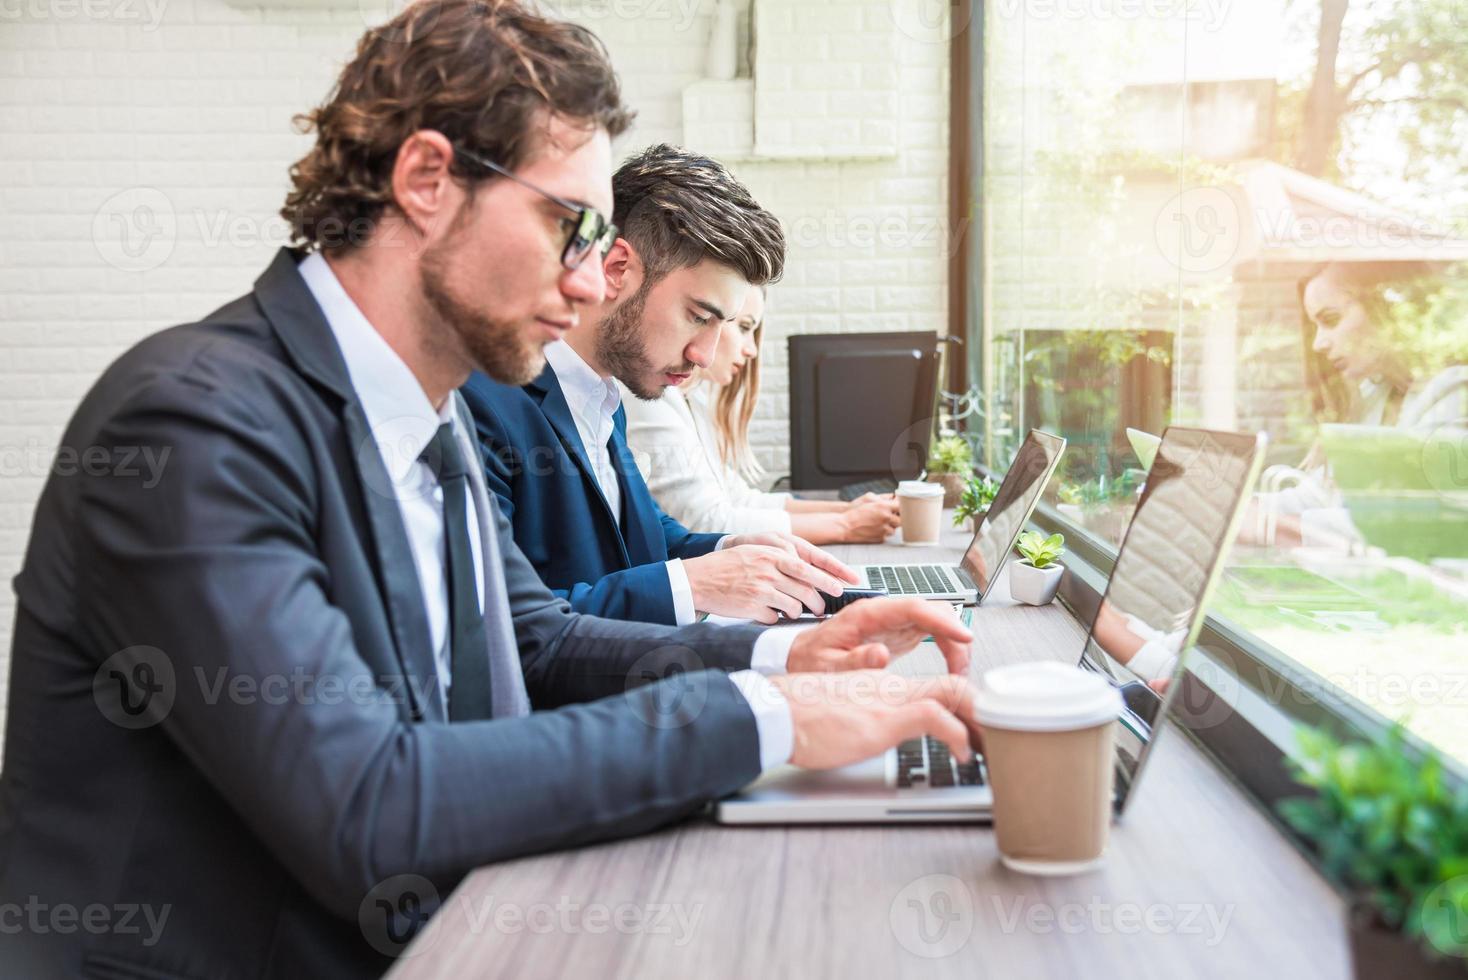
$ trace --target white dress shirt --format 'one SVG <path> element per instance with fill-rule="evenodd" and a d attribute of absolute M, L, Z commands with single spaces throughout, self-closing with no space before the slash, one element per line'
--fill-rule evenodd
<path fill-rule="evenodd" d="M 376 330 L 346 292 L 323 257 L 314 252 L 298 265 L 299 273 L 321 309 L 342 352 L 353 387 L 361 403 L 391 485 L 368 490 L 392 495 L 398 503 L 420 584 L 443 702 L 446 707 L 452 672 L 449 630 L 449 606 L 442 490 L 432 470 L 419 458 L 441 425 L 450 424 L 465 460 L 471 464 L 481 458 L 477 446 L 455 417 L 452 397 L 436 410 L 409 368 Z M 768 630 L 755 641 L 750 669 L 728 675 L 749 704 L 756 719 L 762 770 L 787 762 L 793 746 L 793 724 L 785 697 L 763 675 L 783 672 L 796 630 Z M 484 603 L 483 561 L 473 494 L 466 495 L 467 523 L 481 611 Z"/>
<path fill-rule="evenodd" d="M 616 382 L 599 377 L 565 341 L 555 341 L 545 348 L 546 358 L 555 374 L 569 406 L 584 448 L 592 464 L 594 475 L 615 520 L 621 526 L 621 495 L 620 486 L 608 446 L 614 430 L 614 416 L 622 401 Z"/>
<path fill-rule="evenodd" d="M 371 490 L 395 497 L 408 537 L 423 598 L 442 696 L 446 705 L 451 678 L 448 589 L 442 490 L 431 468 L 419 458 L 441 425 L 450 424 L 466 463 L 481 459 L 478 451 L 453 414 L 453 399 L 446 399 L 442 408 L 435 410 L 410 368 L 387 343 L 344 290 L 320 252 L 310 254 L 297 268 L 322 310 L 342 352 L 353 387 L 361 403 L 391 485 Z M 468 529 L 481 611 L 484 592 L 482 557 L 474 495 L 466 494 Z"/>
<path fill-rule="evenodd" d="M 691 530 L 702 532 L 724 531 L 739 533 L 792 530 L 791 517 L 785 508 L 790 494 L 761 492 L 753 488 L 721 458 L 707 400 L 706 385 L 698 385 L 689 394 L 670 386 L 661 398 L 653 401 L 623 398 L 628 420 L 627 442 L 653 496 L 667 513 Z"/>
<path fill-rule="evenodd" d="M 612 379 L 600 377 L 565 341 L 555 341 L 545 348 L 547 361 L 554 372 L 565 396 L 583 446 L 590 460 L 598 484 L 619 527 L 621 518 L 621 488 L 608 446 L 614 430 L 614 416 L 622 401 L 618 385 Z M 690 582 L 680 559 L 671 559 L 665 563 L 676 621 L 679 626 L 694 622 L 697 616 Z"/>

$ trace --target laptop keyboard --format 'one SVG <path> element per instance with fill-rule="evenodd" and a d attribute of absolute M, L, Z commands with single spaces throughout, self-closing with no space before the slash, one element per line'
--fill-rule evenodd
<path fill-rule="evenodd" d="M 897 481 L 890 479 L 876 479 L 845 485 L 839 491 L 839 498 L 844 501 L 853 501 L 868 493 L 879 494 L 885 494 L 894 493 L 897 489 Z"/>
<path fill-rule="evenodd" d="M 976 753 L 972 762 L 961 764 L 955 761 L 945 743 L 931 736 L 924 736 L 903 742 L 896 748 L 897 758 L 896 786 L 903 789 L 922 788 L 939 788 L 959 786 L 977 786 L 986 783 L 982 758 Z"/>
<path fill-rule="evenodd" d="M 866 569 L 870 586 L 884 588 L 889 595 L 936 595 L 957 593 L 962 591 L 953 580 L 953 576 L 944 565 L 899 565 L 895 566 L 871 566 Z"/>

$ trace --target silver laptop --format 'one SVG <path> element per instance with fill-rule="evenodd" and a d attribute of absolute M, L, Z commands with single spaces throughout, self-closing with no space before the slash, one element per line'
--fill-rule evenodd
<path fill-rule="evenodd" d="M 1117 729 L 1115 813 L 1122 813 L 1181 681 L 1185 657 L 1201 627 L 1203 612 L 1263 461 L 1266 438 L 1172 426 L 1166 430 L 1079 659 L 1081 667 L 1099 672 L 1121 690 L 1125 706 Z M 739 794 L 716 805 L 716 820 L 731 824 L 882 822 L 988 822 L 993 805 L 982 756 L 959 766 L 942 743 L 930 738 L 913 739 L 881 756 L 833 771 L 813 771 L 784 766 L 765 774 Z"/>
<path fill-rule="evenodd" d="M 917 596 L 976 604 L 982 601 L 1010 556 L 1019 535 L 1027 523 L 1065 448 L 1065 439 L 1037 430 L 1030 430 L 959 564 L 872 564 L 864 568 L 864 587 L 896 596 Z"/>

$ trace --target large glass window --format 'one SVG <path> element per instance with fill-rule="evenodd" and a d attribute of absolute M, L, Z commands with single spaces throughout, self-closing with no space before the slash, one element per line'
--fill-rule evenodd
<path fill-rule="evenodd" d="M 1468 4 L 1458 0 L 999 0 L 985 5 L 983 96 L 985 255 L 975 379 L 983 394 L 975 419 L 993 462 L 1003 465 L 1030 426 L 1054 431 L 1070 440 L 1052 501 L 1077 528 L 1114 548 L 1130 515 L 1149 435 L 1172 423 L 1270 433 L 1270 461 L 1212 610 L 1340 692 L 1408 725 L 1429 742 L 1468 760 Z"/>

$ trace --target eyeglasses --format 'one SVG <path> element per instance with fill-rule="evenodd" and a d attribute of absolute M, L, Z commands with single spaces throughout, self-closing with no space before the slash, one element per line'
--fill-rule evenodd
<path fill-rule="evenodd" d="M 546 190 L 522 178 L 505 168 L 466 149 L 456 146 L 455 153 L 479 165 L 528 188 L 576 215 L 575 221 L 561 255 L 561 263 L 565 269 L 575 271 L 590 253 L 594 246 L 602 259 L 608 254 L 618 235 L 618 228 L 609 222 L 597 209 L 576 204 Z"/>

